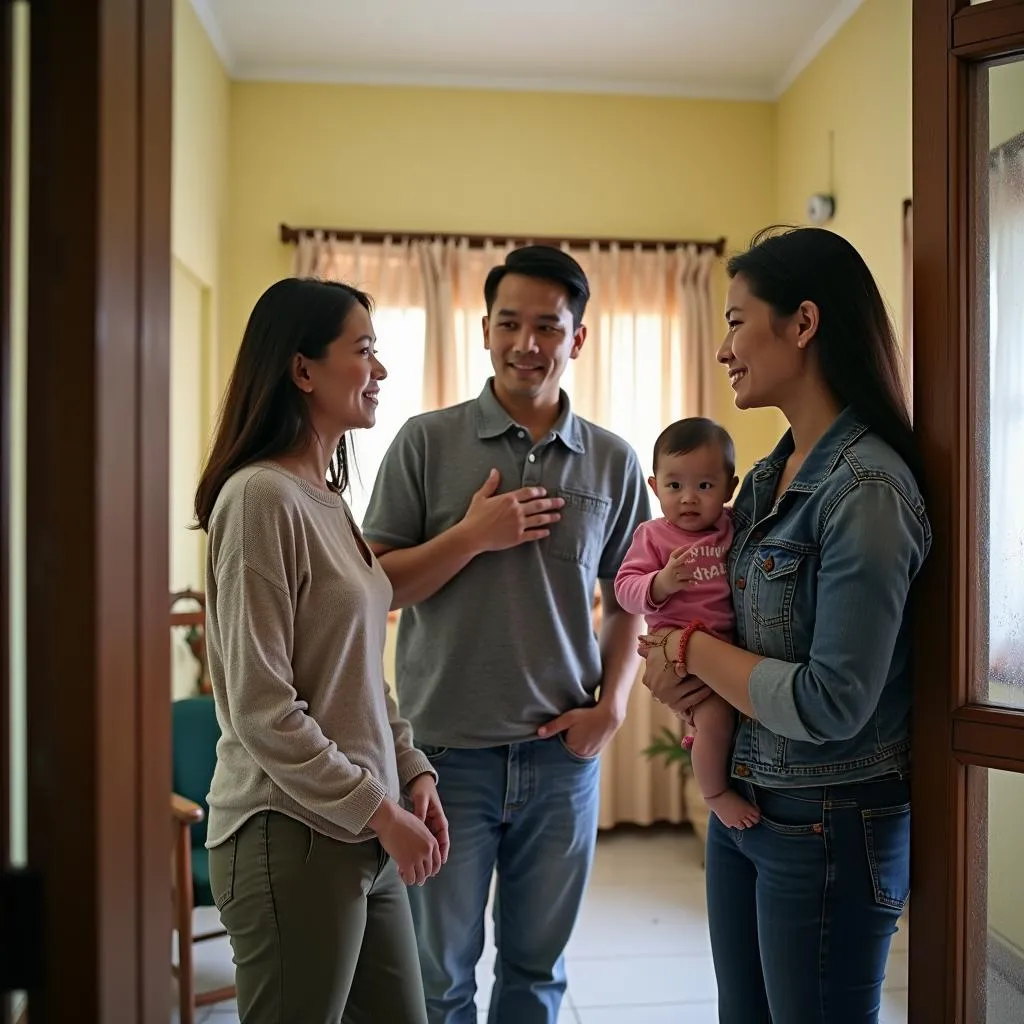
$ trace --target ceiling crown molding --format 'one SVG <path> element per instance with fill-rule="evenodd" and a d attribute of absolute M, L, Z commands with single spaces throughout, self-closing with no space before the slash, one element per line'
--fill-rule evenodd
<path fill-rule="evenodd" d="M 229 77 L 235 77 L 235 66 L 233 56 L 228 46 L 212 8 L 212 0 L 189 0 L 192 6 Z"/>
<path fill-rule="evenodd" d="M 776 85 L 772 98 L 778 100 L 826 46 L 839 32 L 862 4 L 863 0 L 845 0 L 801 49 Z"/>
<path fill-rule="evenodd" d="M 744 101 L 770 101 L 774 98 L 770 88 L 741 87 L 680 82 L 645 82 L 583 78 L 556 78 L 377 71 L 358 71 L 340 68 L 291 68 L 274 65 L 237 65 L 232 76 L 237 81 L 255 81 L 455 89 L 468 89 L 498 91 L 627 95 Z"/>
<path fill-rule="evenodd" d="M 189 0 L 229 77 L 234 80 L 489 90 L 504 91 L 631 95 L 742 101 L 774 101 L 779 99 L 838 33 L 862 4 L 864 0 L 844 0 L 828 19 L 799 51 L 774 88 L 741 87 L 688 82 L 642 82 L 617 80 L 473 75 L 434 73 L 410 73 L 387 70 L 362 71 L 340 68 L 283 67 L 275 64 L 239 64 L 231 51 L 213 9 L 213 0 Z"/>

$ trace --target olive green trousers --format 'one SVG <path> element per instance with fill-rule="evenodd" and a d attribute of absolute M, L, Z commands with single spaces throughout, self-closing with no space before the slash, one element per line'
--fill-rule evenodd
<path fill-rule="evenodd" d="M 247 820 L 229 840 L 209 851 L 212 890 L 234 952 L 238 1010 L 241 1024 L 427 1024 L 422 983 L 408 895 L 395 866 L 376 840 L 348 844 L 327 838 L 296 819 L 274 812 L 262 812 Z"/>

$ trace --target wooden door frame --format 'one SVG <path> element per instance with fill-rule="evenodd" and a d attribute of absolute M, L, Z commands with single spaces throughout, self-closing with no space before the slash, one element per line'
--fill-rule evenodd
<path fill-rule="evenodd" d="M 43 876 L 46 981 L 29 996 L 32 1024 L 74 1021 L 108 1024 L 167 1021 L 170 1005 L 170 757 L 168 589 L 168 385 L 171 185 L 172 0 L 52 0 L 31 10 L 28 357 L 27 618 L 29 789 L 29 864 Z"/>
<path fill-rule="evenodd" d="M 13 6 L 10 0 L 4 0 L 0 17 L 0 140 L 0 181 L 4 182 L 0 198 L 0 770 L 3 776 L 0 788 L 0 868 L 8 866 L 10 857 L 10 702 L 10 589 L 9 539 L 10 535 L 10 470 L 11 440 L 10 417 L 11 346 L 10 329 L 12 158 L 13 24 Z"/>
<path fill-rule="evenodd" d="M 966 0 L 913 0 L 914 389 L 915 426 L 924 459 L 934 543 L 914 599 L 917 628 L 915 681 L 912 876 L 914 889 L 910 949 L 910 1024 L 980 1024 L 977 1002 L 968 988 L 972 973 L 985 966 L 985 925 L 968 911 L 977 889 L 968 887 L 968 868 L 974 867 L 988 830 L 984 778 L 967 770 L 972 766 L 1024 771 L 1024 713 L 972 703 L 969 683 L 976 663 L 977 581 L 981 575 L 972 543 L 974 535 L 972 426 L 979 410 L 972 383 L 978 372 L 976 312 L 988 283 L 977 278 L 976 209 L 979 183 L 967 140 L 972 120 L 971 63 L 1024 50 L 1024 0 L 993 0 L 971 7 Z"/>
<path fill-rule="evenodd" d="M 0 168 L 0 182 L 4 182 L 0 198 L 0 870 L 8 869 L 10 862 L 12 750 L 10 740 L 12 728 L 10 674 L 11 651 L 10 636 L 10 574 L 11 418 L 11 374 L 12 370 L 11 319 L 11 274 L 12 270 L 11 231 L 13 153 L 14 29 L 14 10 L 11 0 L 4 0 L 0 17 Z M 10 1024 L 15 1009 L 10 995 L 2 994 L 0 998 L 0 1022 Z"/>

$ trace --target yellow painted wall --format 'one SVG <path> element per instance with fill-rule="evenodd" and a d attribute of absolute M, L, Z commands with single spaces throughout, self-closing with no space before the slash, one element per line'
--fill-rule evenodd
<path fill-rule="evenodd" d="M 230 82 L 189 0 L 175 0 L 174 19 L 172 206 L 171 369 L 170 589 L 204 587 L 204 542 L 202 533 L 190 530 L 192 498 L 221 386 L 217 373 L 219 363 L 218 308 L 223 298 L 229 150 Z M 194 685 L 193 661 L 180 635 L 175 638 L 172 661 L 173 695 L 185 696 Z"/>
<path fill-rule="evenodd" d="M 994 148 L 1024 131 L 1024 58 L 1019 58 L 1012 62 L 996 66 L 989 71 L 988 89 L 989 93 L 989 117 L 990 145 Z"/>
<path fill-rule="evenodd" d="M 327 85 L 233 82 L 231 88 L 231 182 L 227 252 L 228 298 L 222 323 L 221 376 L 230 368 L 249 310 L 267 284 L 290 273 L 292 250 L 278 242 L 279 222 L 373 229 L 632 237 L 726 237 L 732 247 L 741 247 L 776 214 L 774 111 L 772 104 L 633 97 Z M 723 376 L 712 412 L 735 432 L 741 465 L 746 465 L 769 450 L 781 428 L 774 412 L 737 415 Z"/>
<path fill-rule="evenodd" d="M 994 147 L 1024 131 L 1024 58 L 1019 57 L 1012 62 L 991 69 L 988 74 L 988 120 L 989 144 Z"/>
<path fill-rule="evenodd" d="M 777 214 L 782 223 L 805 224 L 806 199 L 813 193 L 833 191 L 837 199 L 836 218 L 826 226 L 844 235 L 859 249 L 873 271 L 898 327 L 902 320 L 902 201 L 911 196 L 911 0 L 867 0 L 781 97 L 777 109 Z M 833 135 L 834 173 L 830 172 L 830 131 Z"/>
<path fill-rule="evenodd" d="M 1024 803 L 1024 775 L 991 769 L 988 773 L 988 927 L 1024 960 L 1024 875 L 1021 871 L 1021 863 L 1024 856 L 1024 817 L 1020 814 Z M 993 687 L 992 699 L 1020 708 L 1020 693 Z"/>
<path fill-rule="evenodd" d="M 230 111 L 230 84 L 226 73 L 189 0 L 175 0 L 174 9 L 172 250 L 174 255 L 192 274 L 215 292 L 219 291 L 224 251 Z"/>

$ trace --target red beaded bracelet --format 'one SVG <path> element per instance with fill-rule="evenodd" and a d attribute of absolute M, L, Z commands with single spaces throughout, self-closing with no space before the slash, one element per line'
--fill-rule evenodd
<path fill-rule="evenodd" d="M 694 620 L 682 629 L 675 664 L 677 674 L 684 678 L 689 674 L 686 663 L 686 651 L 690 640 L 695 632 L 707 632 L 705 625 L 698 620 Z"/>

